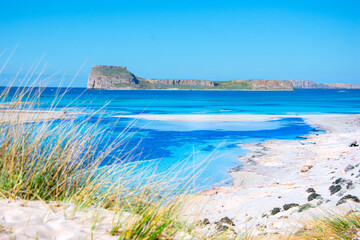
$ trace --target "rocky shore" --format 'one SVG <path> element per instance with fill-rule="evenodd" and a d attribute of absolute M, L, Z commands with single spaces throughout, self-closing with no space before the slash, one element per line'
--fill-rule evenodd
<path fill-rule="evenodd" d="M 278 236 L 298 231 L 303 226 L 303 222 L 321 214 L 348 211 L 359 208 L 360 168 L 360 149 L 358 145 L 360 133 L 360 115 L 304 115 L 296 117 L 302 117 L 309 123 L 326 132 L 303 137 L 298 140 L 274 140 L 251 144 L 241 146 L 251 151 L 239 159 L 244 165 L 230 171 L 233 178 L 233 186 L 216 188 L 194 195 L 192 200 L 187 206 L 187 213 L 208 223 L 202 226 L 204 231 L 210 233 L 216 230 L 220 220 L 226 218 L 230 220 L 232 224 L 224 224 L 236 232 L 241 232 L 247 229 L 251 229 L 251 234 L 260 236 L 264 239 L 277 239 Z"/>

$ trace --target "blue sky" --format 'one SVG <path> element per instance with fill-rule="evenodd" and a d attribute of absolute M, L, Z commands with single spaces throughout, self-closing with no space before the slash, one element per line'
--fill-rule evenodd
<path fill-rule="evenodd" d="M 4 70 L 3 74 L 14 74 L 22 67 L 24 73 L 36 61 L 45 56 L 40 65 L 46 65 L 45 74 L 58 73 L 50 85 L 57 86 L 59 78 L 65 73 L 66 85 L 84 63 L 86 63 L 72 86 L 86 86 L 87 75 L 92 65 L 99 64 L 114 65 L 124 65 L 136 75 L 149 78 L 183 78 L 215 80 L 250 79 L 250 78 L 312 80 L 320 83 L 337 82 L 360 83 L 360 1 L 341 0 L 337 1 L 295 0 L 280 1 L 276 0 L 200 1 L 193 0 L 151 1 L 30 1 L 0 0 L 0 53 L 6 49 L 5 53 L 0 58 L 1 67 L 17 44 L 17 49 Z"/>

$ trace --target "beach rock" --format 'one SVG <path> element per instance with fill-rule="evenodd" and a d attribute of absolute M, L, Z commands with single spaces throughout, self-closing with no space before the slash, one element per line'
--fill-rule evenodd
<path fill-rule="evenodd" d="M 280 212 L 282 210 L 280 208 L 276 207 L 272 209 L 270 213 L 272 215 L 274 215 Z"/>
<path fill-rule="evenodd" d="M 354 169 L 354 166 L 350 164 L 343 170 L 346 172 L 348 172 Z"/>
<path fill-rule="evenodd" d="M 210 222 L 208 218 L 205 218 L 201 221 L 199 221 L 200 224 L 198 225 L 206 225 L 210 224 Z"/>
<path fill-rule="evenodd" d="M 310 165 L 305 165 L 299 170 L 302 172 L 307 172 L 314 166 Z"/>
<path fill-rule="evenodd" d="M 289 203 L 291 204 L 287 204 L 283 205 L 283 208 L 285 211 L 291 208 L 299 206 L 299 204 L 293 203 Z"/>
<path fill-rule="evenodd" d="M 235 226 L 235 225 L 231 219 L 227 217 L 223 217 L 218 223 L 223 223 L 227 224 L 231 226 Z"/>
<path fill-rule="evenodd" d="M 215 223 L 217 227 L 216 226 L 216 230 L 220 232 L 224 232 L 228 230 L 229 228 L 229 226 L 223 225 L 219 223 Z"/>
<path fill-rule="evenodd" d="M 360 145 L 356 142 L 358 141 L 356 141 L 352 142 L 349 146 L 350 147 L 357 147 Z"/>
<path fill-rule="evenodd" d="M 315 193 L 315 192 L 314 188 L 309 188 L 305 191 L 308 193 Z"/>
<path fill-rule="evenodd" d="M 311 200 L 318 199 L 320 196 L 321 198 L 321 195 L 316 193 L 313 193 L 308 196 L 308 201 L 313 201 Z"/>
<path fill-rule="evenodd" d="M 330 195 L 332 195 L 336 193 L 342 189 L 343 188 L 339 185 L 333 185 L 329 187 L 330 193 Z"/>
<path fill-rule="evenodd" d="M 350 179 L 346 186 L 346 189 L 350 190 L 355 189 L 355 186 L 351 180 Z"/>
<path fill-rule="evenodd" d="M 332 183 L 335 184 L 342 184 L 345 180 L 346 179 L 339 178 L 337 179 Z"/>
<path fill-rule="evenodd" d="M 357 197 L 349 194 L 345 196 L 340 199 L 336 205 L 339 205 L 344 203 L 348 200 L 351 200 L 357 203 L 360 203 L 360 201 L 358 197 Z"/>
<path fill-rule="evenodd" d="M 341 178 L 339 178 L 332 183 L 334 184 L 338 184 L 344 186 L 346 186 L 347 190 L 352 184 L 353 186 L 353 184 L 352 180 Z"/>
<path fill-rule="evenodd" d="M 313 206 L 312 205 L 308 203 L 308 204 L 301 205 L 298 210 L 298 212 L 302 212 L 308 209 L 313 208 Z"/>

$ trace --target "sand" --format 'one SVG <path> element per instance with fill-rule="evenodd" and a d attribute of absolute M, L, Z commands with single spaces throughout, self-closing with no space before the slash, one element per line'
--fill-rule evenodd
<path fill-rule="evenodd" d="M 66 113 L 62 111 L 48 111 L 26 110 L 0 110 L 0 124 L 9 123 L 29 122 L 42 121 L 48 121 L 60 119 L 68 119 L 73 118 L 73 114 Z"/>
<path fill-rule="evenodd" d="M 138 115 L 120 115 L 117 117 L 131 118 L 142 119 L 162 121 L 170 121 L 193 122 L 244 122 L 265 121 L 274 120 L 278 119 L 282 117 L 286 117 L 288 115 L 262 115 L 240 114 L 228 114 L 224 115 L 202 114 L 189 114 L 185 115 L 173 114 L 175 115 L 169 114 L 140 114 Z"/>
<path fill-rule="evenodd" d="M 331 115 L 298 115 L 294 116 L 303 118 L 310 124 L 317 126 L 326 132 L 322 134 L 314 134 L 298 140 L 271 140 L 260 143 L 248 144 L 240 146 L 251 151 L 245 156 L 238 159 L 243 162 L 245 166 L 232 170 L 233 186 L 215 188 L 193 195 L 190 200 L 184 208 L 183 217 L 192 219 L 196 221 L 208 218 L 212 224 L 208 225 L 209 230 L 214 222 L 226 216 L 234 222 L 234 230 L 238 232 L 248 229 L 262 239 L 276 239 L 279 234 L 285 234 L 295 231 L 302 226 L 302 221 L 310 218 L 315 215 L 325 211 L 346 211 L 353 208 L 359 208 L 358 203 L 349 200 L 343 204 L 335 206 L 343 196 L 350 194 L 359 197 L 360 182 L 359 173 L 360 147 L 349 147 L 349 144 L 356 140 L 360 143 L 360 115 Z M 16 236 L 16 239 L 31 239 L 27 234 L 38 234 L 39 239 L 91 239 L 91 234 L 96 234 L 95 239 L 114 239 L 109 233 L 109 224 L 106 219 L 91 233 L 93 211 L 78 211 L 74 219 L 65 218 L 61 207 L 55 211 L 42 202 L 31 202 L 25 204 L 21 201 L 0 200 L 0 224 L 2 228 L 0 237 Z M 248 121 L 256 119 L 260 121 L 275 119 L 281 116 L 247 115 L 232 115 L 232 117 L 220 115 L 216 120 Z M 151 120 L 163 120 L 206 119 L 210 116 L 178 116 L 169 115 L 156 117 L 152 115 Z M 331 195 L 329 189 L 333 182 L 340 177 L 354 183 L 349 187 L 343 184 L 340 191 Z M 309 203 L 313 207 L 300 213 L 297 206 L 287 210 L 283 210 L 283 205 L 290 203 L 302 205 Z M 313 188 L 322 197 L 309 202 L 307 197 L 311 194 L 305 191 L 309 188 Z M 279 213 L 272 215 L 270 211 L 277 207 L 281 208 Z M 108 212 L 104 210 L 105 216 L 109 216 Z M 349 170 L 349 164 L 354 168 Z"/>
<path fill-rule="evenodd" d="M 360 115 L 301 115 L 307 122 L 327 132 L 323 134 L 305 135 L 306 139 L 289 141 L 285 140 L 271 140 L 260 143 L 246 144 L 241 146 L 251 151 L 245 156 L 238 159 L 243 162 L 244 166 L 231 173 L 233 177 L 233 186 L 216 188 L 196 194 L 187 207 L 187 211 L 190 216 L 195 214 L 198 219 L 208 218 L 212 222 L 218 221 L 223 217 L 228 216 L 235 224 L 235 230 L 239 231 L 251 227 L 253 233 L 261 235 L 262 240 L 266 238 L 275 239 L 274 234 L 280 233 L 285 234 L 296 230 L 301 226 L 302 222 L 325 211 L 343 211 L 358 207 L 358 203 L 352 201 L 336 206 L 339 200 L 345 195 L 350 194 L 359 197 L 360 181 L 359 174 L 360 152 L 359 147 L 349 147 L 350 143 L 360 140 Z M 341 191 L 331 195 L 329 188 L 337 178 L 343 178 L 352 181 L 353 185 L 348 189 L 343 185 Z M 292 203 L 303 205 L 309 203 L 315 208 L 299 213 L 298 206 L 284 212 L 283 205 Z M 317 193 L 321 195 L 321 199 L 316 199 L 309 202 L 307 197 L 311 194 L 305 191 L 309 188 L 314 188 Z M 273 215 L 269 212 L 276 207 L 280 208 L 281 212 Z M 351 170 L 344 171 L 349 164 L 355 167 Z"/>
<path fill-rule="evenodd" d="M 118 239 L 118 237 L 113 236 L 109 233 L 111 229 L 114 218 L 114 214 L 110 211 L 102 209 L 87 208 L 85 209 L 76 209 L 74 205 L 70 204 L 60 204 L 53 202 L 47 203 L 39 201 L 26 201 L 20 200 L 12 201 L 2 199 L 0 202 L 0 239 L 15 239 L 19 240 L 28 239 L 54 239 L 58 240 L 89 239 L 96 239 L 103 240 Z M 125 213 L 121 216 L 124 220 L 129 215 Z"/>

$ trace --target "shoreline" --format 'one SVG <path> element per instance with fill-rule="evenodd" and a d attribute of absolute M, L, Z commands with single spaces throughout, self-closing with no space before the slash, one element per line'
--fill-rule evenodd
<path fill-rule="evenodd" d="M 359 147 L 348 147 L 353 141 L 359 141 L 360 129 L 360 114 L 326 114 L 322 115 L 295 115 L 304 119 L 308 124 L 316 126 L 318 130 L 324 130 L 326 133 L 301 136 L 305 139 L 289 140 L 268 140 L 260 143 L 242 144 L 243 149 L 251 150 L 239 159 L 244 165 L 230 169 L 233 180 L 233 186 L 219 187 L 196 194 L 187 206 L 187 215 L 197 214 L 199 219 L 206 218 L 211 222 L 215 222 L 224 217 L 229 217 L 235 224 L 234 229 L 239 231 L 250 226 L 254 228 L 256 234 L 263 236 L 281 232 L 283 233 L 298 229 L 302 220 L 310 219 L 313 214 L 318 214 L 327 210 L 336 211 L 341 209 L 346 210 L 359 207 L 359 203 L 348 201 L 338 206 L 336 205 L 344 195 L 352 195 L 358 197 L 357 191 L 360 187 Z M 340 191 L 332 194 L 329 190 L 335 180 L 341 178 L 352 184 L 350 188 L 342 186 Z M 313 188 L 321 196 L 314 200 L 308 201 L 310 193 L 306 192 L 309 188 Z M 283 210 L 284 204 L 293 204 L 300 205 L 287 210 Z M 299 206 L 309 205 L 309 210 L 299 213 Z M 279 212 L 272 215 L 271 211 L 279 207 Z M 289 221 L 293 225 L 297 222 L 297 226 L 290 226 Z M 199 213 L 200 206 L 204 206 Z M 350 165 L 351 170 L 347 170 Z"/>
<path fill-rule="evenodd" d="M 316 116 L 326 117 L 337 116 L 343 116 L 360 115 L 355 113 L 353 114 L 326 114 L 316 113 L 314 114 L 147 114 L 125 115 L 118 115 L 115 117 L 126 118 L 130 118 L 151 120 L 160 121 L 169 121 L 192 122 L 249 122 L 266 121 L 277 120 L 281 118 L 302 118 L 304 119 Z M 309 125 L 314 125 L 313 123 Z"/>
<path fill-rule="evenodd" d="M 219 115 L 218 120 L 245 120 L 260 121 L 276 119 L 282 117 L 295 117 L 302 118 L 309 124 L 326 133 L 306 135 L 296 140 L 269 140 L 260 142 L 240 145 L 250 151 L 239 159 L 244 165 L 232 169 L 233 186 L 218 187 L 190 195 L 190 200 L 184 204 L 181 218 L 196 222 L 208 220 L 208 224 L 200 226 L 195 230 L 209 236 L 218 231 L 218 222 L 227 216 L 235 225 L 229 227 L 240 234 L 250 228 L 252 237 L 262 239 L 277 239 L 300 229 L 303 222 L 321 214 L 341 212 L 347 212 L 360 208 L 359 192 L 360 186 L 360 147 L 349 147 L 354 140 L 360 142 L 360 114 L 277 115 L 249 115 Z M 2 199 L 0 205 L 6 217 L 3 224 L 16 234 L 23 235 L 27 233 L 35 234 L 38 230 L 43 228 L 47 230 L 41 231 L 39 236 L 50 236 L 53 232 L 48 230 L 52 227 L 71 236 L 85 238 L 91 226 L 90 219 L 97 213 L 91 209 L 77 212 L 74 221 L 65 218 L 61 214 L 67 207 L 56 207 L 37 201 L 24 204 L 24 201 L 13 201 Z M 114 239 L 117 238 L 108 234 L 108 227 L 100 227 L 95 233 L 99 239 Z M 171 119 L 182 116 L 182 120 L 194 120 L 194 115 L 163 115 L 163 119 Z M 105 219 L 99 223 L 107 225 L 111 222 L 111 214 L 105 210 Z M 31 225 L 25 226 L 24 221 L 12 221 L 12 218 L 32 220 Z M 329 191 L 332 185 L 342 188 L 333 194 Z M 358 203 L 350 199 L 344 199 L 348 194 L 358 199 Z M 312 190 L 319 195 L 309 200 L 310 195 L 315 194 L 308 189 Z M 11 232 L 2 232 L 4 236 L 10 236 Z M 203 120 L 204 115 L 200 115 L 198 121 Z M 51 216 L 52 220 L 48 223 L 47 216 Z M 13 211 L 6 211 L 10 205 Z M 90 216 L 83 223 L 84 216 Z"/>
<path fill-rule="evenodd" d="M 14 109 L 8 110 L 0 109 L 0 124 L 15 123 L 35 122 L 44 121 L 50 121 L 59 120 L 72 119 L 76 113 L 71 112 L 69 113 L 62 111 L 37 110 L 30 110 Z"/>

